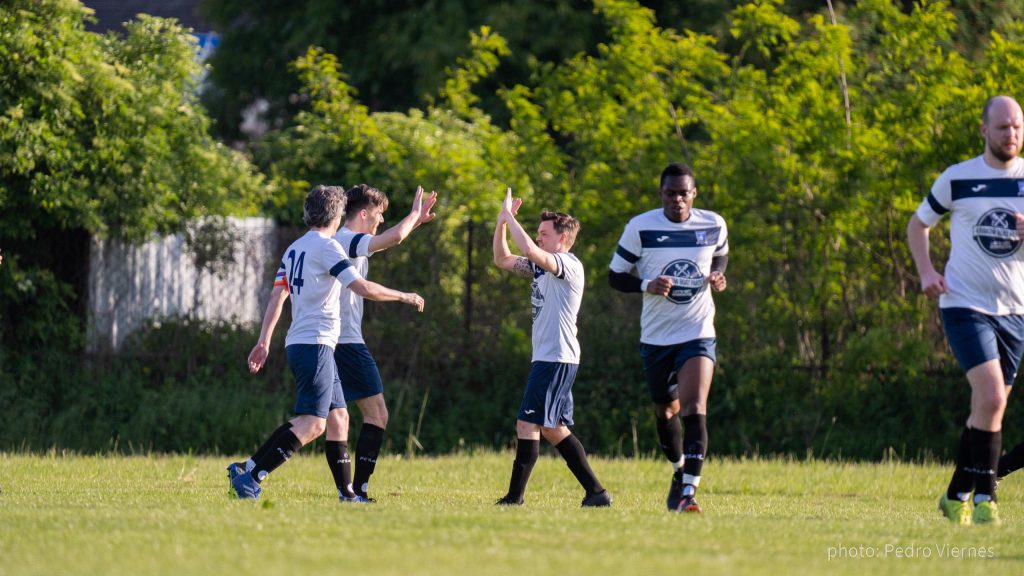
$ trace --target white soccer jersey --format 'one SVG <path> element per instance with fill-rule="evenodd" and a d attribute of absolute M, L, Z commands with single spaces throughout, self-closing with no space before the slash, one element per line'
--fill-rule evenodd
<path fill-rule="evenodd" d="M 933 184 L 931 192 L 918 208 L 916 214 L 923 224 L 934 226 L 945 213 L 950 212 L 951 251 L 944 271 L 948 292 L 940 296 L 940 308 L 961 307 L 992 315 L 1024 314 L 1024 251 L 1020 251 L 1021 239 L 1015 229 L 1015 213 L 1024 213 L 1024 160 L 1018 158 L 1008 170 L 995 169 L 986 164 L 982 155 L 947 168 Z"/>
<path fill-rule="evenodd" d="M 333 348 L 337 343 L 340 332 L 339 294 L 342 288 L 361 277 L 352 264 L 345 256 L 339 244 L 332 238 L 315 231 L 309 231 L 289 246 L 282 259 L 274 285 L 280 285 L 289 291 L 292 304 L 292 321 L 286 336 L 286 346 L 294 344 L 324 344 Z"/>
<path fill-rule="evenodd" d="M 342 289 L 340 295 L 342 328 L 338 342 L 346 344 L 357 343 L 364 343 L 361 328 L 364 306 L 364 299 L 346 287 Z M 343 226 L 338 232 L 335 237 L 357 270 L 363 277 L 367 277 L 368 267 L 368 257 L 372 255 L 369 250 L 370 241 L 374 235 L 355 232 Z"/>
<path fill-rule="evenodd" d="M 571 253 L 553 253 L 559 269 L 553 274 L 530 262 L 534 277 L 531 296 L 533 311 L 532 339 L 533 351 L 532 361 L 560 362 L 570 364 L 578 364 L 580 360 L 580 347 L 576 336 L 577 332 L 576 321 L 584 289 L 584 269 L 581 262 Z"/>
<path fill-rule="evenodd" d="M 653 280 L 660 276 L 672 276 L 674 286 L 667 297 L 643 293 L 643 306 L 641 318 L 641 343 L 661 346 L 677 344 L 697 339 L 715 337 L 714 321 L 715 307 L 707 282 L 713 257 L 728 254 L 727 227 L 722 217 L 712 211 L 691 209 L 690 216 L 686 221 L 677 223 L 668 219 L 661 208 L 637 215 L 627 224 L 610 265 L 612 271 L 629 274 L 635 267 L 641 279 Z"/>

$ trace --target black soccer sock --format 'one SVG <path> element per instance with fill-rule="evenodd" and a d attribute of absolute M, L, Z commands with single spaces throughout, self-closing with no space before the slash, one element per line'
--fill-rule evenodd
<path fill-rule="evenodd" d="M 522 501 L 530 475 L 535 464 L 539 457 L 539 440 L 524 439 L 520 438 L 518 442 L 516 457 L 513 464 L 507 498 L 516 501 Z"/>
<path fill-rule="evenodd" d="M 574 435 L 570 434 L 555 446 L 566 462 L 570 470 L 584 489 L 588 495 L 601 492 L 605 490 L 596 477 L 590 466 L 583 446 Z"/>
<path fill-rule="evenodd" d="M 261 482 L 267 475 L 279 467 L 301 448 L 302 444 L 291 430 L 285 430 L 278 433 L 270 447 L 260 459 L 255 461 L 255 467 L 250 473 L 257 482 Z"/>
<path fill-rule="evenodd" d="M 1002 478 L 1019 469 L 1024 468 L 1024 441 L 1015 446 L 1011 451 L 1000 458 L 997 470 L 997 477 Z"/>
<path fill-rule="evenodd" d="M 368 482 L 374 471 L 380 449 L 384 439 L 385 430 L 377 426 L 364 423 L 361 428 L 356 447 L 356 462 L 353 483 L 355 493 L 366 498 L 368 489 Z"/>
<path fill-rule="evenodd" d="M 333 441 L 329 440 L 325 442 L 325 455 L 337 488 L 339 491 L 339 496 L 343 495 L 349 498 L 355 496 L 352 490 L 352 469 L 351 462 L 348 451 L 348 445 L 347 441 Z"/>
<path fill-rule="evenodd" d="M 961 435 L 958 448 L 954 472 L 947 490 L 947 500 L 961 500 L 961 494 L 970 494 L 975 488 L 975 475 L 969 470 L 972 466 L 972 450 L 973 428 L 965 427 Z"/>
<path fill-rule="evenodd" d="M 285 422 L 271 433 L 270 437 L 262 444 L 250 458 L 254 462 L 260 461 L 272 447 L 277 439 L 278 435 L 285 431 L 290 431 L 292 427 L 292 422 Z"/>
<path fill-rule="evenodd" d="M 1001 431 L 994 432 L 972 429 L 973 437 L 971 449 L 972 455 L 972 467 L 974 476 L 975 496 L 976 500 L 980 496 L 989 496 L 995 501 L 995 481 L 1002 439 Z"/>
<path fill-rule="evenodd" d="M 656 423 L 659 441 L 660 446 L 666 458 L 674 465 L 682 459 L 683 453 L 683 441 L 682 428 L 678 416 L 673 416 L 667 419 L 656 418 Z"/>
<path fill-rule="evenodd" d="M 696 487 L 699 483 L 703 464 L 707 452 L 708 438 L 706 419 L 706 414 L 694 414 L 682 417 L 684 429 L 684 451 L 683 456 L 685 460 L 682 470 L 684 475 L 684 484 L 691 484 Z"/>

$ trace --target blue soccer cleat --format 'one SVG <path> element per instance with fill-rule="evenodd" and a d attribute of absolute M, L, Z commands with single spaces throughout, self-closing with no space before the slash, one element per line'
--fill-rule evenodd
<path fill-rule="evenodd" d="M 247 499 L 258 500 L 262 491 L 260 484 L 248 473 L 241 473 L 234 478 L 231 482 L 232 488 L 239 499 Z"/>

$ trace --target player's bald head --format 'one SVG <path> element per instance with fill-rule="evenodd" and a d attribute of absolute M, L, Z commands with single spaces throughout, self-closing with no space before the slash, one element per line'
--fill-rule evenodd
<path fill-rule="evenodd" d="M 982 123 L 987 125 L 995 118 L 1007 116 L 1022 116 L 1022 109 L 1015 99 L 1009 96 L 1000 95 L 989 98 L 984 104 L 982 114 Z"/>

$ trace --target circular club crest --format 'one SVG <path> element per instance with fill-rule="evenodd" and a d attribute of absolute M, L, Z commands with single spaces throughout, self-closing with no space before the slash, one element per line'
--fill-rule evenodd
<path fill-rule="evenodd" d="M 698 266 L 690 260 L 680 259 L 669 263 L 662 271 L 661 275 L 672 277 L 673 285 L 666 299 L 678 304 L 685 304 L 691 302 L 698 295 L 705 285 L 705 279 Z"/>
<path fill-rule="evenodd" d="M 973 237 L 980 247 L 986 254 L 998 258 L 1003 258 L 1012 255 L 1019 249 L 1021 241 L 1016 229 L 1014 213 L 1006 208 L 996 208 L 985 213 L 973 228 Z"/>

